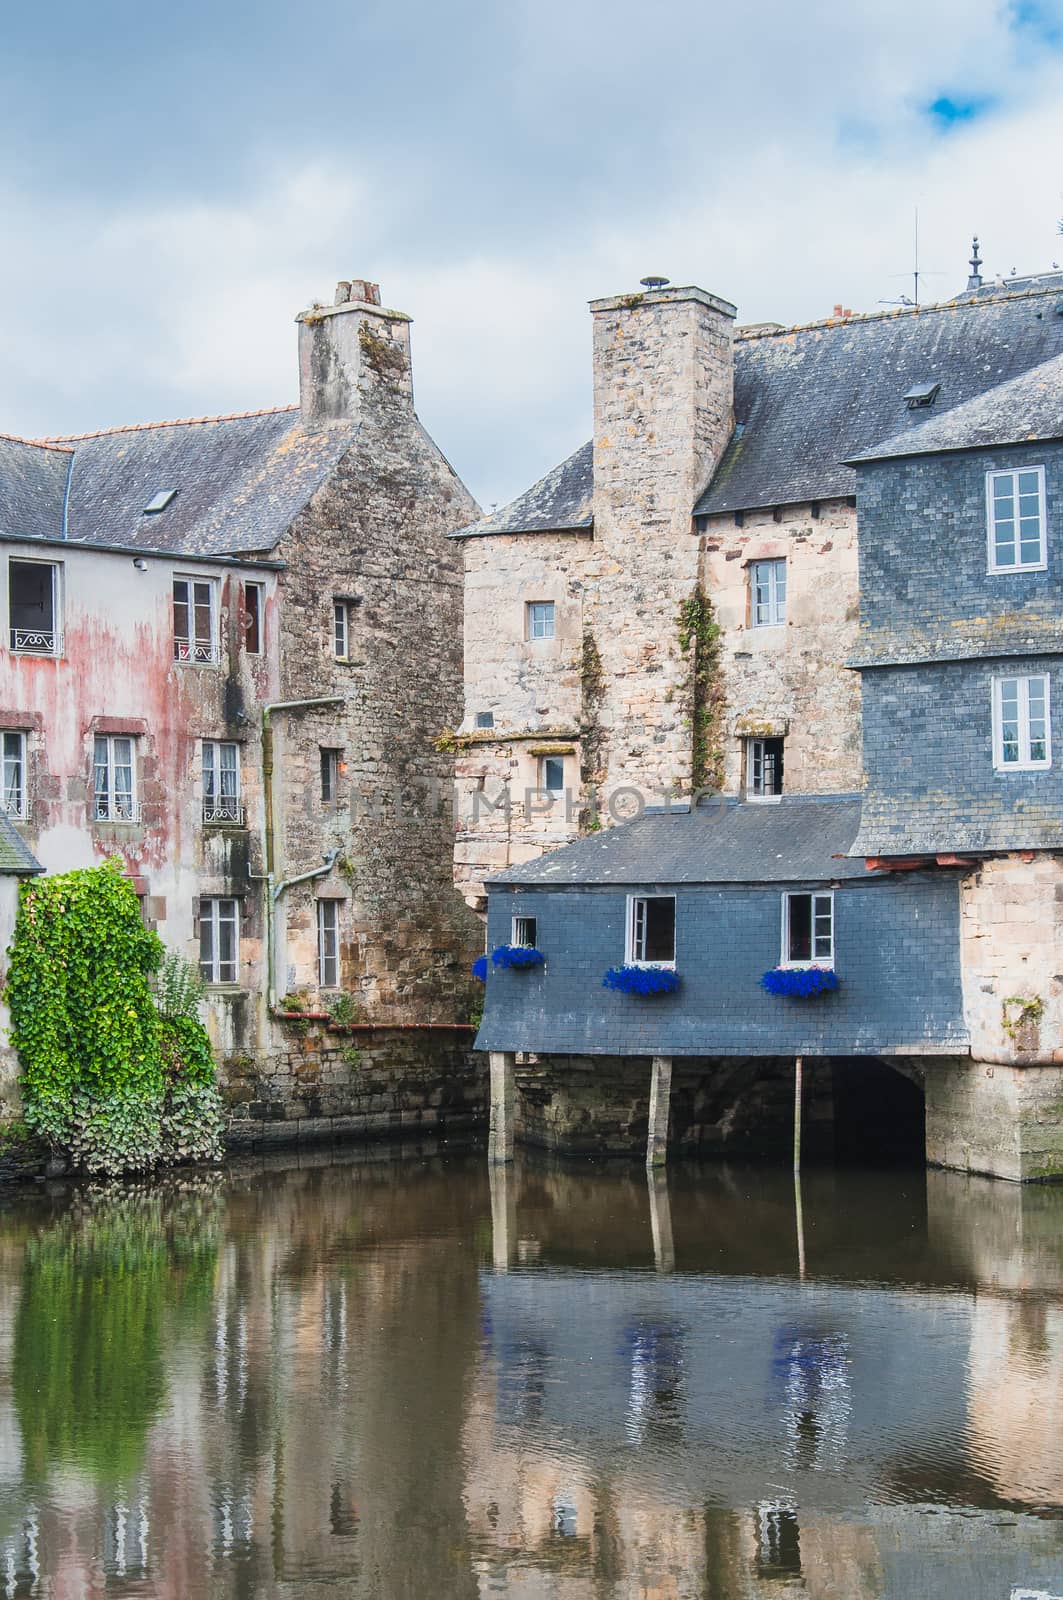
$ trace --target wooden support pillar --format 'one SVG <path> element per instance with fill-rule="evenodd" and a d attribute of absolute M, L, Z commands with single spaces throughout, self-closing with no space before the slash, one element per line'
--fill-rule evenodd
<path fill-rule="evenodd" d="M 511 1052 L 490 1052 L 490 1122 L 488 1156 L 490 1164 L 511 1162 L 513 1158 L 516 1095 L 515 1072 L 515 1054 Z"/>
<path fill-rule="evenodd" d="M 803 1099 L 803 1058 L 798 1055 L 795 1059 L 793 1156 L 793 1169 L 795 1174 L 800 1172 L 801 1164 L 801 1146 Z"/>
<path fill-rule="evenodd" d="M 670 1103 L 670 1091 L 672 1068 L 672 1058 L 656 1056 L 652 1059 L 646 1165 L 651 1168 L 665 1165 L 666 1161 Z"/>

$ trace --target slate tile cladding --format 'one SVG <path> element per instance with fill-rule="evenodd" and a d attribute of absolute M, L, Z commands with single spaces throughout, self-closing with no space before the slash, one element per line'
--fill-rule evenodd
<path fill-rule="evenodd" d="M 655 893 L 651 884 L 523 890 L 494 887 L 489 893 L 488 949 L 508 941 L 512 914 L 535 916 L 546 966 L 524 972 L 491 971 L 487 981 L 485 1014 L 475 1048 L 604 1056 L 675 1056 L 921 1053 L 962 1049 L 968 1040 L 963 1019 L 959 953 L 959 884 L 956 875 L 941 871 L 842 881 L 833 891 L 838 992 L 803 1001 L 775 998 L 759 988 L 759 979 L 780 961 L 782 891 L 828 887 L 823 881 L 765 886 L 666 885 L 659 889 L 677 896 L 676 962 L 682 981 L 678 993 L 646 999 L 617 994 L 601 987 L 606 968 L 623 961 L 627 893 Z"/>
<path fill-rule="evenodd" d="M 859 558 L 861 621 L 853 663 L 859 665 L 1063 650 L 1063 442 L 1056 441 L 869 463 L 858 467 Z M 1047 526 L 1047 570 L 989 574 L 985 476 L 987 472 L 1028 466 L 1045 467 Z M 864 695 L 873 687 L 870 676 L 864 677 Z"/>
<path fill-rule="evenodd" d="M 1031 656 L 872 669 L 863 673 L 863 739 L 867 783 L 860 830 L 852 847 L 854 855 L 872 856 L 947 851 L 1007 851 L 1023 849 L 1063 849 L 1063 656 Z M 1050 677 L 1052 766 L 1043 770 L 1002 772 L 993 767 L 992 681 L 995 677 L 1045 675 Z"/>

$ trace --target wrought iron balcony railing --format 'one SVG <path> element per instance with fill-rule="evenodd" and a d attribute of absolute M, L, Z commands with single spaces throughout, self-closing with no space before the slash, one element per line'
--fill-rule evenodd
<path fill-rule="evenodd" d="M 61 631 L 17 628 L 10 628 L 10 649 L 14 652 L 59 656 L 63 655 L 63 635 Z"/>
<path fill-rule="evenodd" d="M 174 637 L 174 661 L 196 664 L 217 664 L 220 660 L 220 647 L 217 641 L 208 641 L 186 638 Z"/>
<path fill-rule="evenodd" d="M 123 800 L 108 800 L 96 799 L 93 804 L 93 817 L 95 821 L 116 823 L 139 824 L 143 822 L 143 805 L 139 802 Z"/>
<path fill-rule="evenodd" d="M 204 800 L 203 819 L 204 824 L 243 827 L 245 819 L 245 807 L 237 800 L 223 798 L 218 800 Z"/>

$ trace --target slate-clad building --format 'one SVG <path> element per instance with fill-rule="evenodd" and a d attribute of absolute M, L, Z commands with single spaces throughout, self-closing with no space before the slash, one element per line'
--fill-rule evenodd
<path fill-rule="evenodd" d="M 665 288 L 595 303 L 595 440 L 523 498 L 460 533 L 466 549 L 466 720 L 456 734 L 468 802 L 457 847 L 457 878 L 477 906 L 480 874 L 488 875 L 488 949 L 539 942 L 543 966 L 490 968 L 480 1045 L 492 1051 L 499 1156 L 516 1134 L 558 1145 L 648 1137 L 651 1157 L 671 1142 L 727 1150 L 780 1111 L 779 1064 L 803 1057 L 820 1138 L 863 1082 L 867 1130 L 895 1093 L 915 1117 L 929 1161 L 1021 1179 L 1063 1176 L 1063 980 L 1058 977 L 1063 892 L 1059 731 L 1063 486 L 1063 275 L 985 286 L 975 260 L 967 292 L 944 305 L 860 318 L 842 310 L 822 325 L 732 331 L 733 307 L 703 291 Z M 653 969 L 676 975 L 669 992 L 642 993 Z M 621 994 L 601 981 L 616 965 L 634 970 Z"/>
<path fill-rule="evenodd" d="M 257 413 L 140 425 L 47 442 L 0 438 L 0 732 L 5 813 L 48 872 L 120 857 L 164 943 L 197 961 L 207 986 L 210 1023 L 235 1105 L 258 1121 L 365 1115 L 365 1082 L 342 1057 L 343 1038 L 328 1055 L 312 1052 L 275 1020 L 279 1004 L 319 1012 L 341 991 L 353 997 L 357 1015 L 397 1031 L 366 1038 L 367 1062 L 408 1023 L 423 1024 L 424 1051 L 442 1050 L 460 1083 L 466 1071 L 454 1024 L 465 1017 L 464 909 L 451 884 L 449 824 L 437 815 L 351 808 L 355 795 L 390 796 L 411 774 L 444 782 L 449 766 L 432 741 L 460 700 L 461 585 L 454 548 L 447 538 L 477 507 L 413 412 L 408 316 L 382 307 L 376 286 L 355 280 L 299 319 L 300 404 Z"/>

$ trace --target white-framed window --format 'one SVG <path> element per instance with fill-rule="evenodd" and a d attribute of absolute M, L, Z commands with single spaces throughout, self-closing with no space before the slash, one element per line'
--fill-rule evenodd
<path fill-rule="evenodd" d="M 1020 469 L 987 472 L 986 480 L 989 570 L 991 574 L 1045 569 L 1046 565 L 1046 530 L 1045 471 L 1042 465 Z"/>
<path fill-rule="evenodd" d="M 998 677 L 993 680 L 993 722 L 994 768 L 1004 772 L 1045 769 L 1051 766 L 1051 736 L 1050 681 L 1048 675 Z"/>
<path fill-rule="evenodd" d="M 749 572 L 750 592 L 750 620 L 753 627 L 781 625 L 786 621 L 786 593 L 787 585 L 786 560 L 782 558 L 750 562 Z"/>
<path fill-rule="evenodd" d="M 205 982 L 213 984 L 234 983 L 238 981 L 240 928 L 239 923 L 239 901 L 231 898 L 202 898 L 200 902 L 200 975 Z"/>
<path fill-rule="evenodd" d="M 629 896 L 625 961 L 629 964 L 674 967 L 676 951 L 676 896 Z"/>
<path fill-rule="evenodd" d="M 534 916 L 515 915 L 512 920 L 511 943 L 515 946 L 527 948 L 535 948 L 537 940 L 537 920 Z"/>
<path fill-rule="evenodd" d="M 336 599 L 333 603 L 333 654 L 336 660 L 347 660 L 349 655 L 349 607 L 346 600 Z"/>
<path fill-rule="evenodd" d="M 220 658 L 218 634 L 217 587 L 213 578 L 173 577 L 174 661 L 204 665 L 216 664 Z"/>
<path fill-rule="evenodd" d="M 830 891 L 788 892 L 782 896 L 782 967 L 814 966 L 834 967 L 833 895 Z"/>
<path fill-rule="evenodd" d="M 263 653 L 264 633 L 264 589 L 262 584 L 257 582 L 248 582 L 243 587 L 244 609 L 244 652 L 250 655 L 257 655 Z"/>
<path fill-rule="evenodd" d="M 2 738 L 3 784 L 3 805 L 7 815 L 23 819 L 27 814 L 26 765 L 26 736 L 20 732 L 4 732 Z"/>
<path fill-rule="evenodd" d="M 318 982 L 320 988 L 337 988 L 339 984 L 339 902 L 333 899 L 318 899 L 317 904 L 318 971 Z"/>
<path fill-rule="evenodd" d="M 747 798 L 758 799 L 775 799 L 781 796 L 783 788 L 783 750 L 784 742 L 782 738 L 751 738 L 746 741 Z"/>
<path fill-rule="evenodd" d="M 565 769 L 564 758 L 560 756 L 545 756 L 539 758 L 539 789 L 551 795 L 563 793 L 565 785 Z"/>
<path fill-rule="evenodd" d="M 236 743 L 204 740 L 202 745 L 203 805 L 203 819 L 205 823 L 225 823 L 240 825 L 243 820 L 243 809 L 240 797 L 240 770 L 239 747 Z"/>
<path fill-rule="evenodd" d="M 526 609 L 526 632 L 528 640 L 547 640 L 555 638 L 555 604 L 551 601 L 528 602 Z"/>
<path fill-rule="evenodd" d="M 136 795 L 135 768 L 135 740 L 127 736 L 96 735 L 94 741 L 93 813 L 94 820 L 117 822 L 139 822 L 141 817 Z"/>
<path fill-rule="evenodd" d="M 10 559 L 8 566 L 9 645 L 13 652 L 60 656 L 63 652 L 60 569 L 57 564 L 30 560 Z"/>
<path fill-rule="evenodd" d="M 343 755 L 342 748 L 320 747 L 320 774 L 321 800 L 323 804 L 332 804 L 339 798 L 339 780 L 344 770 Z"/>

